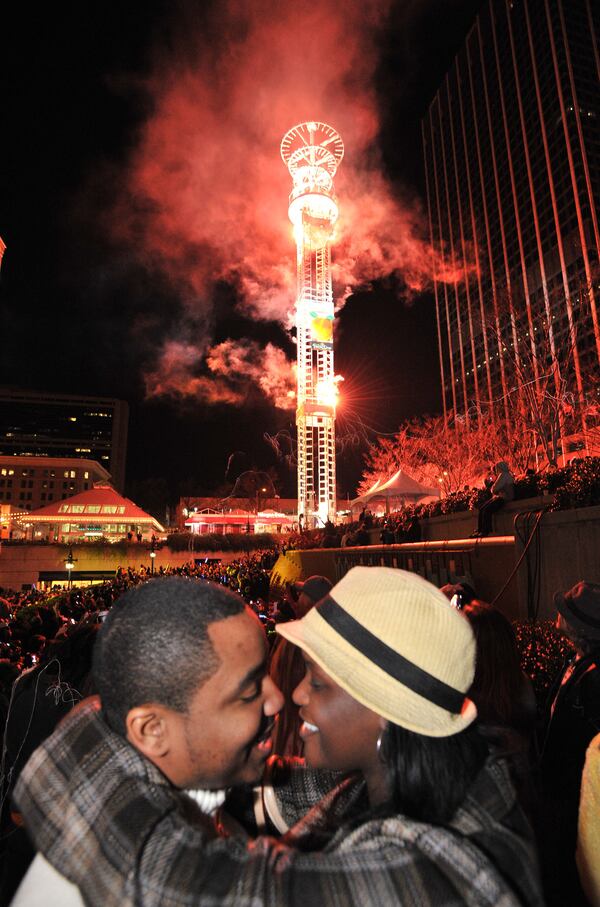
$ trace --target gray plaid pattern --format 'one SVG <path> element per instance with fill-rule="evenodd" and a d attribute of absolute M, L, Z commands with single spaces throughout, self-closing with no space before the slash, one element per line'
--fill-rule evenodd
<path fill-rule="evenodd" d="M 281 779 L 280 794 L 283 812 L 291 819 L 295 802 L 298 812 L 314 807 L 283 839 L 260 838 L 248 844 L 240 839 L 216 837 L 211 821 L 198 812 L 187 796 L 174 789 L 155 767 L 106 726 L 94 703 L 77 708 L 32 756 L 19 780 L 14 796 L 36 846 L 60 873 L 79 886 L 86 904 L 101 907 L 188 907 L 285 907 L 381 907 L 391 905 L 446 907 L 461 905 L 506 907 L 543 904 L 531 835 L 517 803 L 504 763 L 492 760 L 475 781 L 471 793 L 448 828 L 435 827 L 399 816 L 342 824 L 344 814 L 360 795 L 360 788 L 349 778 L 313 806 L 323 791 L 317 774 L 297 766 Z M 326 834 L 333 815 L 338 827 L 334 834 Z"/>

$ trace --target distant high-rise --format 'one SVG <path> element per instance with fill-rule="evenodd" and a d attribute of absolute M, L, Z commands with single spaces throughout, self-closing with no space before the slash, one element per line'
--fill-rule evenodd
<path fill-rule="evenodd" d="M 512 401 L 523 392 L 523 363 L 533 364 L 530 381 L 541 381 L 545 370 L 559 394 L 568 386 L 574 410 L 570 432 L 577 431 L 596 400 L 600 373 L 600 66 L 599 43 L 600 7 L 591 0 L 486 0 L 453 64 L 433 100 L 422 126 L 430 231 L 440 268 L 456 274 L 456 283 L 436 281 L 435 290 L 444 409 L 467 415 L 485 411 L 495 419 L 511 417 Z M 474 265 L 468 274 L 464 262 Z"/>
<path fill-rule="evenodd" d="M 0 456 L 72 458 L 97 461 L 110 475 L 112 484 L 120 491 L 124 490 L 129 408 L 126 402 L 111 398 L 38 392 L 0 387 Z"/>

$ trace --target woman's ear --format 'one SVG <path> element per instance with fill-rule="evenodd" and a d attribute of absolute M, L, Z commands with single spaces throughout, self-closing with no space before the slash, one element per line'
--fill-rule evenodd
<path fill-rule="evenodd" d="M 149 703 L 130 709 L 126 717 L 126 728 L 128 741 L 145 756 L 154 762 L 165 757 L 169 751 L 169 723 L 165 707 L 155 703 Z"/>

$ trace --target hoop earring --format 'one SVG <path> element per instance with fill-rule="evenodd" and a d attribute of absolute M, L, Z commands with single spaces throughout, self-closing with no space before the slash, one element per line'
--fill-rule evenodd
<path fill-rule="evenodd" d="M 384 736 L 387 728 L 383 728 L 380 733 L 377 739 L 376 745 L 376 749 L 377 755 L 379 759 L 382 763 L 386 763 L 385 751 L 385 747 Z"/>

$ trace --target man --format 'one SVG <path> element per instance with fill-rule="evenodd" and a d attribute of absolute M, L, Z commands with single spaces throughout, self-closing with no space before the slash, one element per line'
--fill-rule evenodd
<path fill-rule="evenodd" d="M 130 839 L 107 839 L 106 846 L 134 854 L 142 843 L 149 820 L 156 821 L 171 812 L 184 814 L 197 822 L 225 799 L 224 789 L 234 785 L 255 783 L 262 777 L 264 765 L 272 747 L 271 736 L 274 720 L 282 704 L 282 696 L 267 674 L 267 644 L 260 623 L 241 598 L 220 586 L 185 578 L 177 577 L 152 581 L 131 589 L 117 601 L 101 628 L 94 653 L 93 674 L 102 704 L 87 704 L 91 720 L 81 739 L 74 742 L 74 749 L 82 755 L 97 744 L 104 751 L 114 749 L 115 765 L 128 773 L 124 779 L 114 772 L 115 788 L 105 792 L 131 815 Z M 27 892 L 44 880 L 39 903 L 50 904 L 52 886 L 57 885 L 57 903 L 65 903 L 65 892 L 60 877 L 37 859 Z M 92 842 L 77 837 L 77 821 L 73 822 L 74 845 L 82 866 L 94 862 L 96 856 Z M 57 801 L 55 817 L 59 822 L 68 806 Z M 195 789 L 196 805 L 179 789 Z M 20 904 L 31 903 L 31 894 L 21 893 Z M 55 772 L 72 771 L 66 765 L 56 764 Z M 103 879 L 109 890 L 116 883 L 114 878 Z"/>
<path fill-rule="evenodd" d="M 578 883 L 575 857 L 579 796 L 586 751 L 591 741 L 600 730 L 600 584 L 581 581 L 564 594 L 558 592 L 553 599 L 558 613 L 556 625 L 574 646 L 574 654 L 565 664 L 550 690 L 542 732 L 540 766 L 541 770 L 542 796 L 539 824 L 540 848 L 548 904 L 586 904 Z"/>

